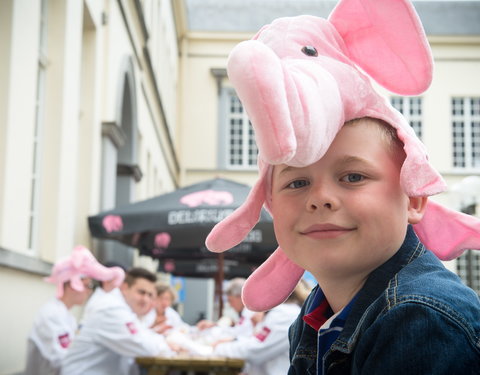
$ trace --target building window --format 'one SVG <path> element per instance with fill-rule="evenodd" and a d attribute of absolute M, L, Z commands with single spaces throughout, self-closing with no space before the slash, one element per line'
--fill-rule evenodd
<path fill-rule="evenodd" d="M 227 128 L 226 135 L 227 139 L 226 160 L 226 167 L 233 169 L 255 169 L 256 165 L 258 150 L 255 141 L 253 128 L 239 99 L 233 90 L 227 90 L 226 104 L 227 108 L 226 114 L 227 120 Z"/>
<path fill-rule="evenodd" d="M 47 20 L 48 0 L 41 0 L 40 27 L 38 57 L 37 84 L 36 97 L 35 118 L 33 142 L 33 155 L 31 179 L 30 213 L 29 224 L 29 249 L 33 251 L 36 247 L 36 243 L 38 230 L 38 211 L 40 191 L 40 162 L 42 147 L 42 134 L 44 119 L 46 70 L 47 54 Z"/>
<path fill-rule="evenodd" d="M 422 97 L 405 97 L 395 96 L 391 98 L 391 102 L 392 106 L 398 110 L 404 116 L 419 138 L 422 139 Z"/>
<path fill-rule="evenodd" d="M 453 166 L 457 168 L 476 168 L 480 167 L 480 98 L 464 97 L 454 97 L 452 100 L 452 126 L 453 148 Z"/>
<path fill-rule="evenodd" d="M 474 290 L 480 295 L 480 253 L 475 250 L 467 250 L 464 254 L 457 259 L 457 273 L 461 278 L 465 284 Z"/>

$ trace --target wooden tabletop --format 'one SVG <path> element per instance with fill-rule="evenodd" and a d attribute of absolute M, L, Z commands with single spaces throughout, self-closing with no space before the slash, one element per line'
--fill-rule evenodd
<path fill-rule="evenodd" d="M 140 368 L 142 374 L 149 375 L 167 375 L 171 371 L 175 370 L 188 371 L 192 374 L 199 372 L 205 373 L 206 372 L 213 375 L 236 375 L 240 373 L 244 366 L 244 360 L 240 359 L 232 358 L 206 357 L 198 357 L 179 356 L 170 358 L 164 357 L 137 357 L 136 361 Z"/>

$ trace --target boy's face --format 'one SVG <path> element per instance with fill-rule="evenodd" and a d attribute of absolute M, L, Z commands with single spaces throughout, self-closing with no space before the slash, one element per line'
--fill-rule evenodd
<path fill-rule="evenodd" d="M 275 233 L 280 246 L 290 259 L 319 278 L 330 277 L 339 278 L 352 277 L 365 277 L 373 270 L 390 258 L 400 247 L 404 239 L 408 222 L 415 223 L 419 217 L 413 208 L 422 198 L 408 198 L 400 186 L 400 171 L 402 160 L 389 149 L 379 126 L 368 120 L 362 120 L 354 124 L 342 126 L 325 156 L 312 165 L 300 168 L 288 167 L 284 165 L 275 166 L 273 170 L 271 210 L 273 214 Z"/>

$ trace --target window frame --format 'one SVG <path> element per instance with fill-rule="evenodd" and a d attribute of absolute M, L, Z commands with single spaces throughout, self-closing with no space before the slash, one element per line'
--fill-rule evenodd
<path fill-rule="evenodd" d="M 480 97 L 472 96 L 453 96 L 450 102 L 451 108 L 450 112 L 451 116 L 452 155 L 452 166 L 454 170 L 459 170 L 464 171 L 473 170 L 478 171 L 480 168 Z M 478 113 L 472 113 L 474 109 Z M 457 103 L 463 103 L 458 106 Z"/>
<path fill-rule="evenodd" d="M 468 250 L 463 254 L 457 258 L 456 263 L 456 272 L 465 284 L 471 288 L 480 296 L 480 253 L 475 250 Z"/>
<path fill-rule="evenodd" d="M 218 146 L 219 154 L 218 163 L 221 168 L 234 171 L 253 171 L 257 170 L 257 161 L 258 149 L 255 143 L 253 128 L 243 107 L 235 91 L 232 87 L 224 87 L 221 89 L 220 102 L 220 111 L 219 148 Z M 242 141 L 240 155 L 241 163 L 237 164 L 232 163 L 231 143 L 232 139 L 231 124 L 232 119 L 240 120 L 242 129 L 241 137 Z M 232 116 L 232 99 L 238 101 L 237 104 L 243 109 Z M 253 141 L 253 148 L 251 146 Z"/>
<path fill-rule="evenodd" d="M 414 96 L 410 97 L 400 96 L 390 96 L 390 104 L 402 114 L 413 129 L 420 140 L 422 140 L 424 123 L 423 116 L 423 96 Z M 398 102 L 399 104 L 395 103 Z"/>
<path fill-rule="evenodd" d="M 39 210 L 41 191 L 41 162 L 43 151 L 43 142 L 42 144 L 45 116 L 46 76 L 47 76 L 48 48 L 48 0 L 42 0 L 40 10 L 39 36 L 38 45 L 38 64 L 35 109 L 34 130 L 32 146 L 33 151 L 32 156 L 31 185 L 30 208 L 29 217 L 28 252 L 32 254 L 37 254 L 39 226 L 39 220 L 40 214 Z"/>

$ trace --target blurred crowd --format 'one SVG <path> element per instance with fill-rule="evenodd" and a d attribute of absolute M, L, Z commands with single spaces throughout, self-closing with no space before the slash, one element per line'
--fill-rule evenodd
<path fill-rule="evenodd" d="M 87 248 L 80 246 L 74 249 L 71 256 L 58 262 L 53 268 L 51 276 L 45 280 L 57 285 L 56 295 L 43 306 L 37 314 L 28 338 L 28 350 L 25 375 L 42 374 L 85 375 L 120 374 L 137 375 L 139 370 L 134 357 L 156 356 L 169 357 L 182 356 L 239 358 L 245 360 L 244 375 L 265 375 L 287 373 L 289 365 L 289 355 L 288 328 L 298 315 L 302 304 L 311 289 L 302 281 L 284 303 L 267 312 L 255 313 L 245 308 L 240 295 L 245 279 L 239 278 L 231 279 L 225 292 L 228 305 L 235 313 L 234 317 L 223 316 L 217 321 L 202 320 L 193 325 L 187 324 L 174 308 L 177 297 L 175 289 L 169 285 L 158 282 L 155 274 L 143 268 L 132 268 L 127 271 L 113 264 L 101 265 Z M 77 305 L 83 306 L 83 313 L 78 323 L 71 311 L 72 307 Z"/>

